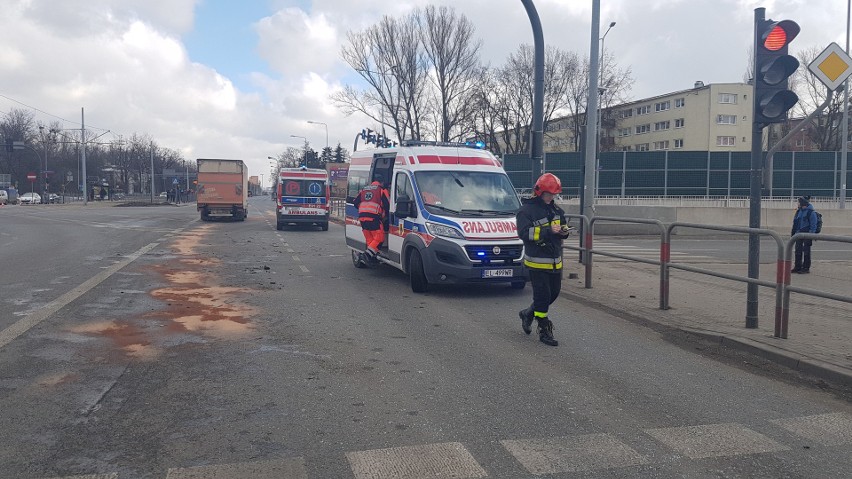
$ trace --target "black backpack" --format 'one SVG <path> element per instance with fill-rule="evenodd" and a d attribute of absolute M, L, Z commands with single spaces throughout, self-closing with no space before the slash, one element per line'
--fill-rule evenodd
<path fill-rule="evenodd" d="M 820 233 L 822 229 L 823 223 L 823 217 L 821 213 L 815 211 L 815 214 L 817 218 L 817 222 L 816 226 L 815 233 Z"/>

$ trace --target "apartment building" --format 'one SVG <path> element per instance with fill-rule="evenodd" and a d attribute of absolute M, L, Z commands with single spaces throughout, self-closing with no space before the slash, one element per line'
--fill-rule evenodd
<path fill-rule="evenodd" d="M 602 151 L 643 151 L 666 150 L 728 151 L 751 151 L 752 85 L 744 83 L 722 83 L 706 85 L 697 81 L 692 89 L 678 91 L 622 104 L 604 109 L 601 113 L 600 144 Z M 570 117 L 554 118 L 547 124 L 544 134 L 544 152 L 559 152 L 574 151 L 573 131 Z"/>
<path fill-rule="evenodd" d="M 603 150 L 638 151 L 671 150 L 727 151 L 749 151 L 751 147 L 752 86 L 744 83 L 723 83 L 706 85 L 696 81 L 694 88 L 627 103 L 605 110 L 602 115 L 601 144 Z"/>

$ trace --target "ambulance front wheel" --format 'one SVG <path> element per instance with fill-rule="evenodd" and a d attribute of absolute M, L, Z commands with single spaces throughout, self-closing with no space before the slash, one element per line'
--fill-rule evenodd
<path fill-rule="evenodd" d="M 420 254 L 417 250 L 413 250 L 410 255 L 408 268 L 410 277 L 410 285 L 413 292 L 418 293 L 426 292 L 428 288 L 428 282 L 424 270 L 422 258 Z"/>
<path fill-rule="evenodd" d="M 329 227 L 328 221 L 323 223 L 322 222 L 320 226 L 322 231 L 328 231 Z"/>

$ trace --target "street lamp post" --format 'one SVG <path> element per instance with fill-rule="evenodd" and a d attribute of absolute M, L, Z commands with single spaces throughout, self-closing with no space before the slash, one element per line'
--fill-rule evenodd
<path fill-rule="evenodd" d="M 49 199 L 49 191 L 48 166 L 48 149 L 47 144 L 49 140 L 44 135 L 44 126 L 39 126 L 40 134 L 41 132 L 44 154 L 44 172 L 43 170 L 44 199 L 47 200 Z"/>
<path fill-rule="evenodd" d="M 602 107 L 603 97 L 607 89 L 604 87 L 599 87 L 598 90 L 599 97 L 598 106 L 598 127 L 596 132 L 597 138 L 597 149 L 595 169 L 595 190 L 594 195 L 597 199 L 598 194 L 600 171 L 600 159 L 602 147 L 602 140 L 603 136 L 601 132 L 602 122 Z M 603 83 L 605 50 L 604 46 L 606 37 L 610 30 L 617 24 L 614 20 L 609 25 L 606 31 L 600 39 L 601 44 L 600 61 L 600 83 Z"/>
<path fill-rule="evenodd" d="M 304 159 L 303 166 L 307 167 L 307 147 L 308 141 L 307 143 L 307 138 L 303 136 L 294 135 L 290 135 L 290 137 L 300 138 L 304 140 Z"/>
<path fill-rule="evenodd" d="M 326 123 L 316 121 L 308 120 L 307 122 L 310 124 L 319 124 L 324 126 L 325 127 L 326 139 L 326 147 L 327 149 L 329 145 L 328 140 L 328 127 Z"/>

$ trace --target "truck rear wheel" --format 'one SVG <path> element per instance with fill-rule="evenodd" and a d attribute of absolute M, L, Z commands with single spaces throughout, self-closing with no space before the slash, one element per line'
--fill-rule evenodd
<path fill-rule="evenodd" d="M 206 207 L 204 208 L 202 208 L 200 215 L 202 221 L 209 221 L 209 213 Z"/>
<path fill-rule="evenodd" d="M 321 223 L 321 230 L 324 231 L 328 231 L 329 227 L 329 226 L 328 222 L 323 222 L 325 223 Z"/>
<path fill-rule="evenodd" d="M 410 285 L 413 292 L 418 293 L 426 292 L 428 288 L 428 281 L 425 275 L 422 258 L 420 254 L 417 250 L 413 250 L 410 256 L 408 268 L 410 279 Z"/>

